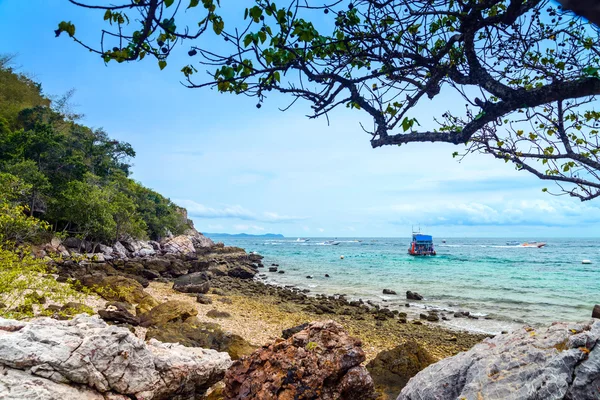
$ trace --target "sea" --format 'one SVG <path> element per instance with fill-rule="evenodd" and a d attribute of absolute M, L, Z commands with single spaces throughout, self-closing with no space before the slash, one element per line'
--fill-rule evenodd
<path fill-rule="evenodd" d="M 433 309 L 448 315 L 448 321 L 440 321 L 450 328 L 494 334 L 528 325 L 532 326 L 547 325 L 555 321 L 581 321 L 590 319 L 593 306 L 600 301 L 600 239 L 535 239 L 548 243 L 542 248 L 529 248 L 507 243 L 515 239 L 505 238 L 461 238 L 433 239 L 438 256 L 426 257 L 413 257 L 407 254 L 410 238 L 308 238 L 306 242 L 295 238 L 228 238 L 214 238 L 228 245 L 241 247 L 264 256 L 263 280 L 273 285 L 292 286 L 310 290 L 310 294 L 346 294 L 348 299 L 370 300 L 390 309 L 398 309 L 418 318 L 418 314 Z M 421 301 L 406 300 L 407 290 L 420 293 L 425 298 Z M 453 318 L 455 311 L 467 311 L 476 318 Z M 268 272 L 268 266 L 278 264 L 283 273 Z M 383 295 L 383 289 L 393 289 L 398 295 Z M 593 264 L 582 264 L 582 260 L 590 260 Z M 339 245 L 327 244 L 334 239 Z"/>

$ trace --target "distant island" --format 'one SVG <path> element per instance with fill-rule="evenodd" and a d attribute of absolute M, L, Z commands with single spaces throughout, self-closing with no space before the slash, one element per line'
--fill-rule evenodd
<path fill-rule="evenodd" d="M 203 235 L 212 238 L 233 237 L 234 238 L 284 238 L 283 234 L 275 234 L 269 233 L 256 235 L 254 234 L 238 233 L 240 234 L 217 233 L 209 233 L 203 232 Z"/>

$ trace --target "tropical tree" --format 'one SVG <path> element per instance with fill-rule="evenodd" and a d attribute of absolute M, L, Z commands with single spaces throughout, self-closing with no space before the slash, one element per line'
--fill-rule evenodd
<path fill-rule="evenodd" d="M 61 21 L 55 35 L 66 34 L 107 62 L 123 62 L 153 58 L 161 69 L 166 68 L 170 55 L 183 47 L 188 54 L 191 62 L 180 66 L 185 84 L 191 88 L 215 87 L 221 92 L 255 96 L 259 109 L 269 92 L 279 92 L 310 104 L 312 118 L 327 116 L 333 109 L 345 107 L 367 113 L 373 120 L 373 127 L 367 130 L 372 148 L 416 142 L 440 142 L 466 146 L 464 151 L 454 152 L 455 157 L 479 151 L 514 164 L 516 168 L 560 184 L 558 194 L 568 194 L 585 201 L 600 196 L 600 157 L 595 96 L 600 93 L 600 55 L 598 30 L 591 23 L 547 0 L 335 0 L 321 2 L 306 0 L 289 0 L 282 5 L 269 0 L 255 0 L 248 9 L 235 4 L 230 11 L 222 9 L 218 0 L 124 0 L 109 4 L 97 1 L 68 0 L 76 6 L 97 10 L 108 26 L 103 29 L 99 46 L 80 41 L 73 22 Z M 596 7 L 586 7 L 582 0 L 561 0 L 568 8 L 597 21 Z M 438 110 L 429 121 L 417 121 L 414 110 L 424 106 Z M 222 17 L 236 12 L 244 22 L 231 24 Z M 453 107 L 462 100 L 464 108 Z M 202 74 L 208 65 L 209 75 Z"/>

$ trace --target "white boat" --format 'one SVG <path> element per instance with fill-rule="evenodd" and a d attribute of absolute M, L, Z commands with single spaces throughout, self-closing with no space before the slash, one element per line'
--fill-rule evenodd
<path fill-rule="evenodd" d="M 541 248 L 545 246 L 547 244 L 544 242 L 526 242 L 519 245 L 521 247 L 526 247 Z"/>
<path fill-rule="evenodd" d="M 329 240 L 324 242 L 325 245 L 339 245 L 340 243 L 339 241 Z"/>
<path fill-rule="evenodd" d="M 299 243 L 306 242 L 311 241 L 309 240 L 311 239 L 303 238 L 297 238 L 296 242 L 301 242 Z"/>

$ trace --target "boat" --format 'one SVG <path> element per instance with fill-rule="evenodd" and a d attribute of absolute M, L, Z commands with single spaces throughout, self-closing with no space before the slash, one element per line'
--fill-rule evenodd
<path fill-rule="evenodd" d="M 304 238 L 297 238 L 296 242 L 306 242 L 310 241 L 310 239 Z"/>
<path fill-rule="evenodd" d="M 507 240 L 506 245 L 511 246 L 517 246 L 521 245 L 521 242 L 517 241 L 508 241 Z"/>
<path fill-rule="evenodd" d="M 520 247 L 524 247 L 541 248 L 543 247 L 547 244 L 544 242 L 526 242 L 519 245 Z"/>
<path fill-rule="evenodd" d="M 442 242 L 443 243 L 445 244 L 446 243 L 446 239 L 443 239 Z"/>
<path fill-rule="evenodd" d="M 413 232 L 412 237 L 412 241 L 410 246 L 408 250 L 408 254 L 414 256 L 434 256 L 437 254 L 434 247 L 433 242 L 432 236 L 430 235 L 421 234 L 420 232 Z"/>
<path fill-rule="evenodd" d="M 340 243 L 339 241 L 329 240 L 324 242 L 325 245 L 339 245 Z"/>

